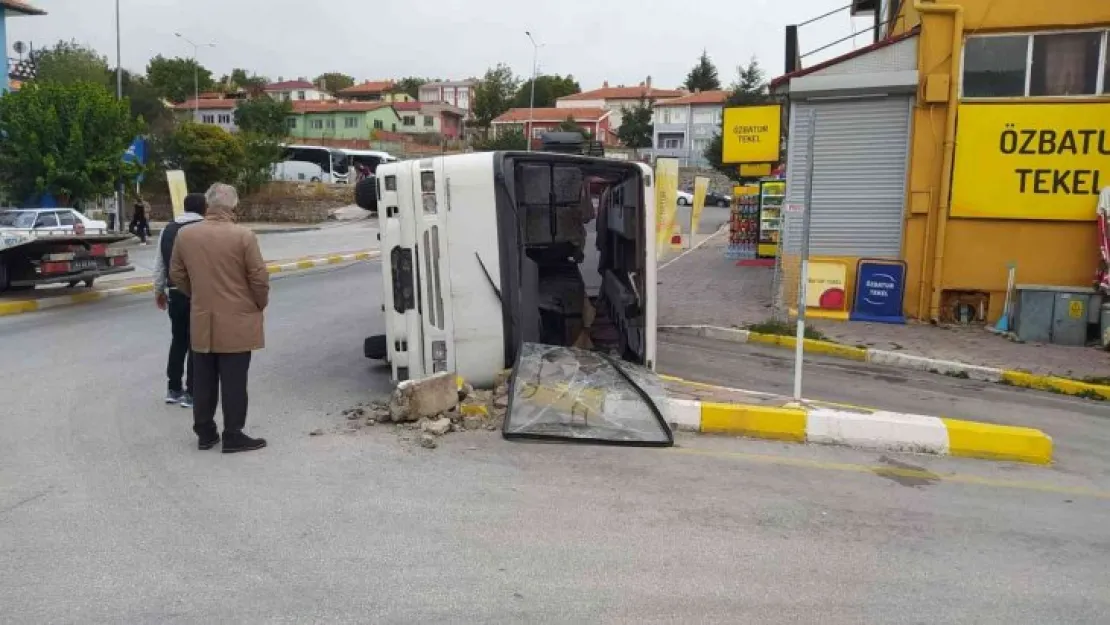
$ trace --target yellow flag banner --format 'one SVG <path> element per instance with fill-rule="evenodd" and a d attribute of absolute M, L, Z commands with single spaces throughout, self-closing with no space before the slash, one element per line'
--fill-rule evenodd
<path fill-rule="evenodd" d="M 667 239 L 671 236 L 676 212 L 679 169 L 678 159 L 670 157 L 658 157 L 656 161 L 655 169 L 656 187 L 655 191 L 657 220 L 656 227 L 656 254 L 658 258 L 666 247 Z"/>
<path fill-rule="evenodd" d="M 709 177 L 697 176 L 694 181 L 694 193 L 691 218 L 690 223 L 690 232 L 688 240 L 692 246 L 694 238 L 697 234 L 708 191 Z"/>
<path fill-rule="evenodd" d="M 184 212 L 184 201 L 185 197 L 188 193 L 186 182 L 185 173 L 181 170 L 168 170 L 166 173 L 171 202 L 174 218 L 181 216 Z"/>

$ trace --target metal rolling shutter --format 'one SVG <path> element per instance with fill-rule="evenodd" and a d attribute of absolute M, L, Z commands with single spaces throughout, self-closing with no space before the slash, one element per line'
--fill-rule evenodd
<path fill-rule="evenodd" d="M 910 97 L 883 97 L 872 99 L 856 99 L 833 102 L 797 102 L 792 104 L 787 169 L 787 203 L 804 204 L 806 157 L 810 111 L 817 111 L 817 132 L 814 149 L 815 161 L 812 208 L 810 255 L 899 258 L 901 254 L 911 106 Z M 800 214 L 790 214 L 785 224 L 785 245 L 787 253 L 799 253 L 803 220 Z"/>

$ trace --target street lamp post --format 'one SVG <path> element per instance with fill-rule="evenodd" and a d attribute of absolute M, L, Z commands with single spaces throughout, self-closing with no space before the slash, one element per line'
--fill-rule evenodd
<path fill-rule="evenodd" d="M 193 46 L 194 78 L 194 122 L 199 122 L 199 72 L 198 53 L 199 47 L 215 47 L 215 43 L 208 43 L 198 44 L 183 35 L 179 32 L 174 32 L 175 36 L 183 40 L 187 43 Z"/>
<path fill-rule="evenodd" d="M 529 120 L 526 132 L 526 137 L 527 151 L 532 151 L 532 128 L 534 121 L 534 112 L 535 94 L 538 63 L 538 51 L 541 45 L 536 42 L 531 32 L 525 31 L 534 48 L 533 65 L 533 69 L 531 81 L 531 90 L 529 108 Z"/>
<path fill-rule="evenodd" d="M 120 12 L 120 0 L 115 0 L 116 59 L 116 93 L 118 101 L 122 99 L 121 37 Z M 118 232 L 124 232 L 123 220 L 124 214 L 123 204 L 124 202 L 124 188 L 122 180 L 117 183 L 116 196 L 115 227 Z"/>

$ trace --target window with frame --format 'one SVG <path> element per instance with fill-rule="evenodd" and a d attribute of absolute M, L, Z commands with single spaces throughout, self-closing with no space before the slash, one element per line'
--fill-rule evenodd
<path fill-rule="evenodd" d="M 384 129 L 384 124 L 382 120 L 374 120 L 373 125 L 374 129 L 380 130 Z"/>
<path fill-rule="evenodd" d="M 305 91 L 301 90 L 300 90 L 298 91 L 297 92 L 297 100 L 305 100 L 306 96 Z"/>
<path fill-rule="evenodd" d="M 406 127 L 416 126 L 416 120 L 415 116 L 404 116 L 402 119 L 402 125 Z"/>
<path fill-rule="evenodd" d="M 203 123 L 211 124 L 215 123 L 215 116 L 212 114 L 204 114 L 201 119 Z"/>
<path fill-rule="evenodd" d="M 288 119 L 287 117 L 287 126 L 292 129 L 295 129 L 297 126 L 297 118 L 293 117 L 289 117 Z"/>
<path fill-rule="evenodd" d="M 231 124 L 231 114 L 220 114 L 217 121 L 221 124 Z"/>
<path fill-rule="evenodd" d="M 74 213 L 70 211 L 57 211 L 57 217 L 61 226 L 76 226 L 78 219 Z"/>
<path fill-rule="evenodd" d="M 423 116 L 423 122 L 425 127 L 434 127 L 434 116 Z"/>
<path fill-rule="evenodd" d="M 541 139 L 543 134 L 547 132 L 547 129 L 543 127 L 532 127 L 532 139 Z"/>
<path fill-rule="evenodd" d="M 346 116 L 344 122 L 344 126 L 349 129 L 358 127 L 358 121 L 359 121 L 357 116 Z"/>
<path fill-rule="evenodd" d="M 335 129 L 336 125 L 336 121 L 334 118 L 330 118 L 326 120 L 326 127 L 329 129 Z"/>
<path fill-rule="evenodd" d="M 1090 96 L 1110 93 L 1110 70 L 1107 66 L 1108 49 L 1108 30 L 972 36 L 967 39 L 964 50 L 961 97 L 968 98 L 1040 97 Z"/>
<path fill-rule="evenodd" d="M 321 119 L 312 119 L 311 122 L 311 128 L 316 129 L 322 129 L 324 126 L 324 121 Z"/>

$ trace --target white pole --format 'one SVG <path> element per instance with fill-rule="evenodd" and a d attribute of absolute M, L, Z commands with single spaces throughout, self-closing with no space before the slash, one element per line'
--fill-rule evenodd
<path fill-rule="evenodd" d="M 539 47 L 532 35 L 530 31 L 525 31 L 534 48 L 533 65 L 533 69 L 531 81 L 531 90 L 529 108 L 529 121 L 526 130 L 526 137 L 527 151 L 532 151 L 532 129 L 534 117 L 535 90 L 538 65 L 538 51 Z"/>
<path fill-rule="evenodd" d="M 116 92 L 118 100 L 122 100 L 123 95 L 122 84 L 121 45 L 120 1 L 116 0 L 115 5 L 116 47 Z M 116 198 L 116 219 L 115 217 L 117 231 L 124 232 L 123 220 L 124 214 L 123 206 L 124 200 L 124 189 L 122 181 L 117 185 Z"/>
<path fill-rule="evenodd" d="M 194 63 L 194 122 L 199 124 L 199 63 L 198 59 L 199 53 L 199 47 L 215 47 L 216 43 L 197 44 L 179 32 L 174 32 L 175 36 L 183 40 L 193 47 L 193 54 L 192 59 Z"/>
<path fill-rule="evenodd" d="M 809 131 L 806 150 L 806 173 L 803 210 L 803 220 L 801 250 L 801 268 L 798 293 L 796 339 L 793 396 L 794 401 L 802 401 L 802 381 L 806 308 L 806 297 L 810 242 L 810 230 L 813 205 L 814 150 L 816 127 L 816 111 L 812 110 L 809 115 Z"/>

